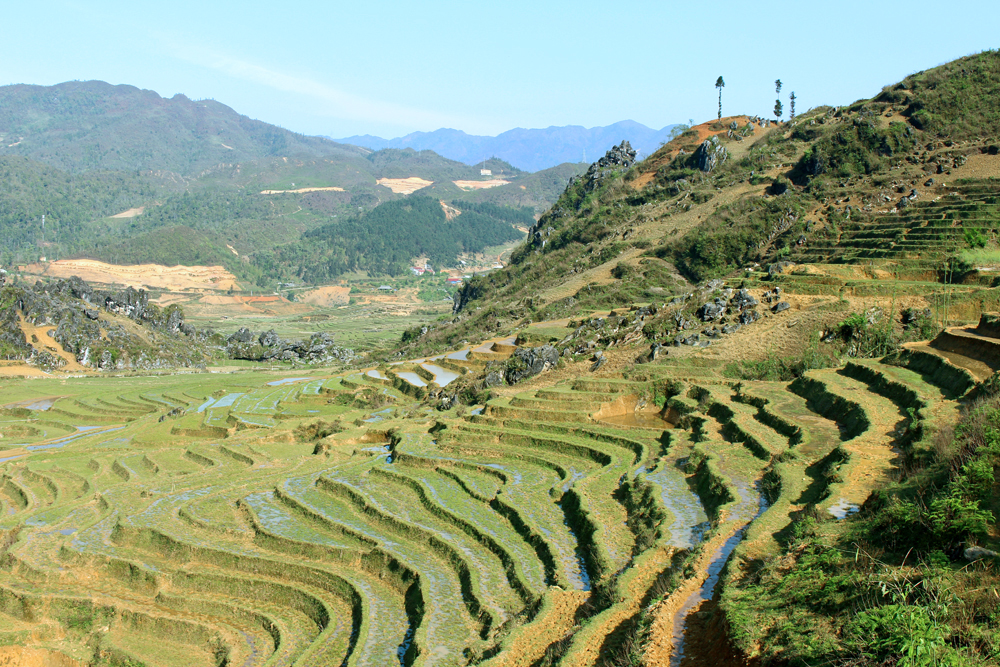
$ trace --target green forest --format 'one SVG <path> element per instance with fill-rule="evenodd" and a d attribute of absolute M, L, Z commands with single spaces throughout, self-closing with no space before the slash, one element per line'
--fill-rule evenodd
<path fill-rule="evenodd" d="M 467 210 L 449 222 L 438 199 L 416 195 L 403 200 L 387 202 L 354 218 L 325 225 L 304 234 L 302 240 L 277 248 L 273 253 L 261 252 L 255 253 L 254 264 L 266 275 L 282 274 L 296 277 L 310 283 L 322 283 L 349 271 L 363 270 L 373 274 L 399 275 L 407 270 L 413 256 L 427 256 L 434 265 L 454 265 L 462 252 L 479 252 L 487 247 L 517 240 L 522 234 L 511 225 L 533 221 L 531 208 L 516 209 L 488 204 L 463 205 Z"/>
<path fill-rule="evenodd" d="M 514 228 L 533 225 L 534 208 L 503 206 L 488 202 L 456 202 L 463 214 L 448 222 L 438 198 L 417 195 L 378 203 L 377 198 L 355 209 L 357 196 L 337 197 L 323 193 L 302 198 L 262 195 L 258 184 L 240 188 L 209 187 L 170 193 L 148 175 L 97 171 L 72 174 L 24 157 L 0 157 L 0 264 L 7 265 L 54 258 L 87 257 L 118 264 L 223 265 L 244 281 L 263 287 L 285 280 L 330 281 L 349 271 L 396 275 L 405 271 L 414 256 L 427 256 L 434 265 L 454 265 L 458 255 L 517 240 L 523 234 Z M 129 218 L 110 218 L 127 209 L 146 205 L 143 214 Z M 329 199 L 328 205 L 318 207 L 313 199 Z M 235 243 L 239 256 L 226 247 Z"/>

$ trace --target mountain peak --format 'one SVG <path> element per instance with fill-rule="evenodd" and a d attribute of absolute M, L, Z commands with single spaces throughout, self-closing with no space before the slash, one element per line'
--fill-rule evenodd
<path fill-rule="evenodd" d="M 475 164 L 491 156 L 498 157 L 521 169 L 537 171 L 567 162 L 577 163 L 591 161 L 622 141 L 628 140 L 640 154 L 650 154 L 669 138 L 674 125 L 655 130 L 633 120 L 623 120 L 610 125 L 588 128 L 578 125 L 554 126 L 538 129 L 514 128 L 494 136 L 471 135 L 459 129 L 442 128 L 429 132 L 416 132 L 394 139 L 385 139 L 368 135 L 347 137 L 336 141 L 376 150 L 388 148 L 409 147 L 419 150 L 430 149 L 445 157 L 470 164 Z"/>

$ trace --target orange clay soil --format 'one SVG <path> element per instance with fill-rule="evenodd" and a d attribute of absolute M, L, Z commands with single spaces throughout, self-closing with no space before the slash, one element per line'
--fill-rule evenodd
<path fill-rule="evenodd" d="M 331 307 L 335 306 L 348 305 L 350 301 L 350 292 L 351 288 L 348 286 L 325 286 L 300 293 L 298 299 L 301 302 L 324 307 Z"/>
<path fill-rule="evenodd" d="M 118 214 L 110 216 L 111 218 L 118 219 L 124 219 L 136 217 L 143 214 L 145 207 L 137 207 L 135 208 L 131 208 Z"/>
<path fill-rule="evenodd" d="M 458 187 L 465 190 L 475 190 L 491 188 L 509 184 L 511 182 L 501 179 L 492 179 L 483 181 L 461 180 L 452 181 Z"/>
<path fill-rule="evenodd" d="M 26 339 L 34 345 L 64 359 L 67 363 L 60 370 L 64 372 L 87 372 L 91 370 L 77 362 L 75 355 L 67 351 L 54 339 L 47 335 L 49 331 L 55 331 L 56 327 L 52 325 L 34 326 L 22 319 L 20 325 Z M 33 341 L 32 336 L 36 339 L 37 343 Z"/>
<path fill-rule="evenodd" d="M 387 178 L 378 179 L 376 184 L 388 187 L 393 193 L 407 195 L 433 184 L 433 182 L 415 176 L 401 179 Z"/>
<path fill-rule="evenodd" d="M 639 175 L 631 184 L 634 189 L 639 190 L 651 183 L 658 169 L 670 163 L 682 150 L 687 153 L 693 153 L 701 143 L 711 136 L 726 134 L 734 120 L 741 129 L 749 122 L 749 116 L 739 115 L 706 122 L 692 127 L 654 153 L 647 162 L 648 170 Z M 759 126 L 754 125 L 754 135 L 760 130 Z"/>
<path fill-rule="evenodd" d="M 23 273 L 60 278 L 79 277 L 88 282 L 109 285 L 128 285 L 136 288 L 149 287 L 171 290 L 217 290 L 240 289 L 235 276 L 221 266 L 176 266 L 170 267 L 154 264 L 128 265 L 115 265 L 88 259 L 72 259 L 30 264 L 19 268 Z"/>
<path fill-rule="evenodd" d="M 446 216 L 446 220 L 450 221 L 457 217 L 462 212 L 458 209 L 448 205 L 442 200 L 440 200 L 440 204 Z"/>

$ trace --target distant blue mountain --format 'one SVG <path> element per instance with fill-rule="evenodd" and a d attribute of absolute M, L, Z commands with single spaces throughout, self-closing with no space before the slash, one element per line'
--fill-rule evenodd
<path fill-rule="evenodd" d="M 351 144 L 375 150 L 390 148 L 412 148 L 416 150 L 432 150 L 445 157 L 472 165 L 493 156 L 500 158 L 521 169 L 529 171 L 539 171 L 567 162 L 594 162 L 611 147 L 627 139 L 642 156 L 649 155 L 668 139 L 674 124 L 657 130 L 631 120 L 626 120 L 602 127 L 586 128 L 579 126 L 550 127 L 543 129 L 512 129 L 494 137 L 471 135 L 459 130 L 441 128 L 432 132 L 415 132 L 402 137 L 388 140 L 370 135 L 355 136 L 334 140 L 340 143 Z"/>

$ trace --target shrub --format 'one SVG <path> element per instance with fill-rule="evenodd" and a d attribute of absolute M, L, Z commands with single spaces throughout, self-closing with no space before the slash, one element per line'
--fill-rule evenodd
<path fill-rule="evenodd" d="M 619 262 L 611 271 L 611 275 L 616 279 L 621 280 L 629 278 L 633 278 L 639 276 L 639 272 L 637 268 L 629 264 Z"/>
<path fill-rule="evenodd" d="M 846 344 L 846 355 L 853 357 L 868 358 L 885 356 L 898 349 L 902 339 L 894 329 L 892 319 L 885 317 L 879 310 L 873 309 L 865 314 L 854 312 L 838 324 L 838 333 L 840 337 Z"/>
<path fill-rule="evenodd" d="M 344 429 L 339 421 L 330 422 L 320 419 L 310 424 L 301 424 L 295 430 L 295 434 L 298 440 L 305 442 L 320 440 L 330 435 L 342 432 Z"/>
<path fill-rule="evenodd" d="M 978 228 L 963 228 L 964 241 L 972 248 L 984 248 L 988 241 Z"/>
<path fill-rule="evenodd" d="M 725 377 L 742 380 L 753 380 L 789 382 L 801 376 L 808 370 L 831 367 L 839 364 L 835 357 L 820 352 L 818 348 L 818 337 L 814 339 L 799 358 L 770 357 L 765 360 L 733 362 L 726 365 L 723 371 Z"/>
<path fill-rule="evenodd" d="M 889 658 L 898 658 L 897 667 L 958 665 L 953 659 L 945 657 L 950 652 L 942 626 L 933 620 L 925 607 L 912 605 L 891 604 L 860 612 L 847 627 L 847 643 L 865 658 L 883 660 Z"/>

